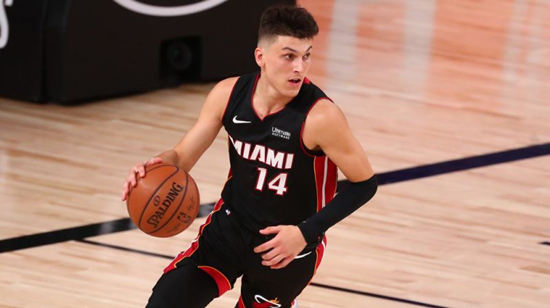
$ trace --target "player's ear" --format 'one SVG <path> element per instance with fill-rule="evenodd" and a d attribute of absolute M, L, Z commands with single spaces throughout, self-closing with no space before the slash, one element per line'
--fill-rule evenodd
<path fill-rule="evenodd" d="M 258 46 L 255 50 L 255 60 L 257 64 L 259 67 L 263 67 L 264 63 L 264 51 L 262 47 Z"/>

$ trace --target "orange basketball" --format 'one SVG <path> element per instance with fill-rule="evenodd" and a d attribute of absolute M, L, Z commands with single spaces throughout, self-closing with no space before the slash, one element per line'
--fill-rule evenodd
<path fill-rule="evenodd" d="M 127 199 L 127 207 L 130 217 L 135 225 L 144 232 L 152 236 L 159 237 L 168 237 L 173 236 L 187 229 L 197 216 L 200 205 L 200 198 L 198 189 L 194 180 L 186 171 L 173 165 L 161 164 L 155 164 L 147 167 L 145 177 L 138 179 L 136 187 L 131 190 Z"/>

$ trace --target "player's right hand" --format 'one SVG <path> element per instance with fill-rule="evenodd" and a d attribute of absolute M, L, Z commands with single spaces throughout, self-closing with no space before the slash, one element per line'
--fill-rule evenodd
<path fill-rule="evenodd" d="M 143 178 L 145 175 L 145 167 L 158 163 L 162 163 L 162 158 L 158 157 L 155 157 L 141 163 L 137 163 L 129 172 L 128 176 L 123 186 L 122 201 L 126 200 L 131 189 L 136 186 L 138 178 Z"/>

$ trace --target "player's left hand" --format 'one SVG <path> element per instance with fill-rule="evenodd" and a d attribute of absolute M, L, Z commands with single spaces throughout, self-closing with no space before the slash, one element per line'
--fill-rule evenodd
<path fill-rule="evenodd" d="M 285 225 L 268 227 L 259 231 L 262 235 L 277 234 L 274 238 L 264 244 L 257 246 L 253 251 L 257 253 L 262 253 L 262 263 L 264 266 L 268 266 L 272 269 L 280 269 L 285 267 L 304 249 L 307 244 L 300 230 L 297 226 Z"/>

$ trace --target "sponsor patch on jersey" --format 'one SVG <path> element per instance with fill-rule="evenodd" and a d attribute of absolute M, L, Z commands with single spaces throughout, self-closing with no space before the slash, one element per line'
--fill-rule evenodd
<path fill-rule="evenodd" d="M 291 136 L 291 133 L 280 129 L 276 127 L 272 127 L 272 135 L 278 137 L 289 140 Z"/>

